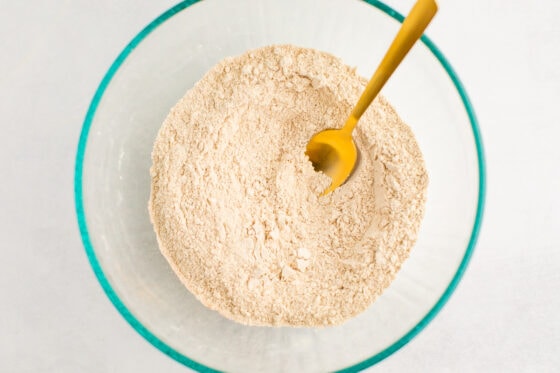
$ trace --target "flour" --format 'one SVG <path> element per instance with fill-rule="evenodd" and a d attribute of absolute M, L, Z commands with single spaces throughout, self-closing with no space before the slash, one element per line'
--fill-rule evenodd
<path fill-rule="evenodd" d="M 322 129 L 341 127 L 365 86 L 366 80 L 336 58 L 323 52 L 291 46 L 270 46 L 226 59 L 211 69 L 173 108 L 162 126 L 153 149 L 152 188 L 149 209 L 161 251 L 185 286 L 206 306 L 233 320 L 250 325 L 322 326 L 339 324 L 365 310 L 390 283 L 408 255 L 415 241 L 424 210 L 427 176 L 422 156 L 412 133 L 384 98 L 379 97 L 365 113 L 353 135 L 362 158 L 350 180 L 331 194 L 320 198 L 320 193 L 330 182 L 328 176 L 315 172 L 304 153 L 307 142 L 313 134 Z"/>

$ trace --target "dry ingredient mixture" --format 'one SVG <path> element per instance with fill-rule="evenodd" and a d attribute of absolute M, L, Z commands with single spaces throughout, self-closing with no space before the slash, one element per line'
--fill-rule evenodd
<path fill-rule="evenodd" d="M 223 61 L 211 69 L 173 108 L 162 126 L 153 149 L 152 186 L 149 208 L 161 251 L 185 286 L 206 306 L 233 320 L 250 325 L 322 326 L 339 324 L 365 310 L 391 282 L 414 244 L 423 214 L 428 179 L 421 153 L 412 133 L 384 98 L 380 96 L 365 113 L 353 135 L 362 158 L 350 181 L 328 195 L 320 198 L 319 193 L 331 182 L 328 176 L 315 172 L 304 153 L 306 144 L 312 135 L 321 129 L 341 127 L 367 81 L 332 55 L 314 50 L 285 45 L 261 48 Z"/>

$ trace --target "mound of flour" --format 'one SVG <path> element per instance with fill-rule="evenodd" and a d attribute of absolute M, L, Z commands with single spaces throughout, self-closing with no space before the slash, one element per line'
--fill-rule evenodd
<path fill-rule="evenodd" d="M 152 185 L 149 209 L 161 251 L 184 285 L 206 306 L 235 321 L 252 325 L 322 326 L 339 324 L 365 310 L 391 282 L 415 242 L 424 210 L 427 176 L 422 156 L 412 133 L 384 98 L 379 97 L 363 116 L 353 135 L 362 158 L 351 180 L 330 194 L 319 198 L 320 192 L 331 182 L 328 177 L 315 171 L 304 153 L 307 141 L 320 129 L 341 127 L 365 86 L 366 80 L 333 56 L 319 51 L 291 46 L 270 46 L 226 59 L 211 69 L 172 109 L 159 132 L 153 150 Z"/>

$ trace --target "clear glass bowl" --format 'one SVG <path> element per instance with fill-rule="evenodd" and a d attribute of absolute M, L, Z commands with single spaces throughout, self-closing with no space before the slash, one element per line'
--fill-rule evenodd
<path fill-rule="evenodd" d="M 398 29 L 403 16 L 378 1 L 340 0 L 293 0 L 273 1 L 251 0 L 207 0 L 202 2 L 184 1 L 163 14 L 141 31 L 120 54 L 100 84 L 87 114 L 79 142 L 75 176 L 76 206 L 79 225 L 87 255 L 102 286 L 118 310 L 137 331 L 160 350 L 187 366 L 200 371 L 220 370 L 250 372 L 278 371 L 295 372 L 343 370 L 355 371 L 372 365 L 396 351 L 422 330 L 443 306 L 457 285 L 469 261 L 481 223 L 485 180 L 482 144 L 473 110 L 458 78 L 443 55 L 426 36 L 416 45 L 384 89 L 384 94 L 414 131 L 425 158 L 430 179 L 426 212 L 418 241 L 396 279 L 381 297 L 365 312 L 342 326 L 320 329 L 247 327 L 234 323 L 205 308 L 183 287 L 159 252 L 147 210 L 150 187 L 151 148 L 157 132 L 170 108 L 209 68 L 222 59 L 264 45 L 286 43 L 327 51 L 354 65 L 363 76 L 369 77 Z"/>

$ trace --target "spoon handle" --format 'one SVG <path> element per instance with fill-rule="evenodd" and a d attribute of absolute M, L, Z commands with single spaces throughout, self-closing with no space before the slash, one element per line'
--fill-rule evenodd
<path fill-rule="evenodd" d="M 418 0 L 415 4 L 402 24 L 400 29 L 377 69 L 368 83 L 358 102 L 354 108 L 343 129 L 345 132 L 350 133 L 353 129 L 362 115 L 366 110 L 414 44 L 420 38 L 437 11 L 437 5 L 435 0 Z"/>

